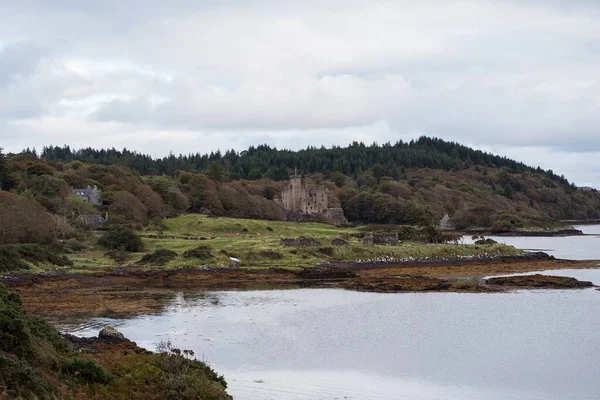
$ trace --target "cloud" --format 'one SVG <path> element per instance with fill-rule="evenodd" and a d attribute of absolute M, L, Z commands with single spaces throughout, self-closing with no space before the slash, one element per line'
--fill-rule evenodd
<path fill-rule="evenodd" d="M 600 151 L 597 129 L 600 124 L 600 25 L 600 4 L 594 1 L 548 2 L 439 0 L 413 1 L 355 1 L 327 0 L 303 2 L 264 0 L 253 2 L 238 0 L 229 2 L 180 0 L 172 1 L 93 2 L 24 0 L 19 2 L 0 2 L 0 12 L 8 18 L 0 27 L 0 125 L 3 145 L 11 150 L 53 143 L 131 147 L 162 155 L 171 151 L 205 151 L 216 146 L 239 148 L 263 142 L 291 148 L 362 140 L 385 142 L 426 134 L 517 154 L 525 163 L 534 163 L 528 148 L 560 165 L 554 169 L 572 179 L 584 176 L 583 167 L 562 164 L 555 159 L 587 159 Z"/>
<path fill-rule="evenodd" d="M 6 86 L 12 81 L 18 79 L 27 79 L 35 71 L 42 56 L 42 52 L 40 48 L 30 43 L 12 43 L 0 49 L 0 86 Z"/>

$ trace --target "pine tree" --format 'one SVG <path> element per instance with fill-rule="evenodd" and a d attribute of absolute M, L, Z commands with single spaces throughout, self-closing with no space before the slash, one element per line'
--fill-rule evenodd
<path fill-rule="evenodd" d="M 0 190 L 9 190 L 12 185 L 12 180 L 10 177 L 10 172 L 2 149 L 0 146 Z"/>

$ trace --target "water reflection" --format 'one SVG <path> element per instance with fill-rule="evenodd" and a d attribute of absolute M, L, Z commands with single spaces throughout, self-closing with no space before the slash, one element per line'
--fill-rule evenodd
<path fill-rule="evenodd" d="M 416 293 L 396 294 L 363 293 L 331 289 L 303 289 L 238 292 L 228 291 L 211 292 L 205 296 L 178 296 L 163 314 L 111 322 L 140 345 L 152 347 L 162 338 L 169 338 L 179 347 L 192 349 L 227 377 L 233 395 L 240 399 L 498 399 L 597 399 L 600 392 L 600 366 L 597 359 L 600 354 L 600 322 L 596 315 L 600 305 L 600 293 L 594 289 L 558 291 L 521 291 L 499 294 Z M 569 276 L 600 283 L 600 271 L 596 270 L 570 271 Z M 95 334 L 97 330 L 83 324 L 78 330 L 80 334 Z"/>

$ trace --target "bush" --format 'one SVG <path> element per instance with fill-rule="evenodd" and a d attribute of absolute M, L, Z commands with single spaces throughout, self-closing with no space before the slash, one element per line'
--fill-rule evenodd
<path fill-rule="evenodd" d="M 170 341 L 160 341 L 157 347 L 159 354 L 158 353 L 159 366 L 165 375 L 167 386 L 166 391 L 168 395 L 164 396 L 168 399 L 207 398 L 217 398 L 218 390 L 213 394 L 209 392 L 219 388 L 211 388 L 210 385 L 206 385 L 206 377 L 209 380 L 219 384 L 222 388 L 227 389 L 227 383 L 222 375 L 218 375 L 209 365 L 193 358 L 195 353 L 190 350 L 182 350 L 173 347 Z M 208 397 L 199 396 L 202 394 Z"/>
<path fill-rule="evenodd" d="M 171 250 L 165 249 L 158 249 L 152 253 L 144 255 L 137 263 L 138 264 L 147 265 L 162 266 L 166 264 L 170 261 L 177 257 L 177 253 Z"/>
<path fill-rule="evenodd" d="M 85 244 L 80 241 L 76 239 L 72 238 L 63 243 L 65 247 L 73 252 L 78 252 L 86 249 L 87 247 Z"/>
<path fill-rule="evenodd" d="M 58 266 L 71 266 L 72 262 L 63 254 L 58 254 L 59 250 L 53 247 L 34 244 L 13 244 L 9 245 L 0 245 L 0 272 L 8 272 L 18 270 L 30 269 L 29 263 L 37 265 L 41 263 L 46 263 Z"/>
<path fill-rule="evenodd" d="M 18 252 L 15 248 L 15 246 L 3 245 L 5 246 L 0 246 L 0 272 L 8 272 L 18 270 L 25 270 L 30 268 L 29 264 L 28 264 L 23 260 Z"/>
<path fill-rule="evenodd" d="M 481 237 L 481 238 L 475 241 L 474 240 L 474 244 L 479 245 L 490 245 L 497 244 L 498 242 L 490 238 L 486 239 L 483 237 Z"/>
<path fill-rule="evenodd" d="M 129 253 L 124 251 L 116 250 L 111 250 L 104 254 L 114 261 L 119 263 L 123 263 L 129 259 Z"/>
<path fill-rule="evenodd" d="M 98 244 L 108 249 L 133 252 L 138 252 L 143 251 L 143 244 L 141 238 L 132 230 L 124 228 L 116 228 L 108 232 L 98 240 Z"/>
<path fill-rule="evenodd" d="M 3 371 L 0 375 L 0 388 L 6 388 L 6 398 L 12 398 L 16 399 L 23 398 L 55 398 L 49 394 L 55 392 L 55 387 L 37 374 L 36 371 L 23 360 L 10 358 L 5 355 L 0 355 L 0 371 Z M 0 390 L 0 396 L 4 395 Z"/>
<path fill-rule="evenodd" d="M 44 208 L 34 200 L 3 191 L 0 191 L 0 222 L 3 226 L 0 230 L 0 243 L 41 243 L 51 241 L 52 237 L 53 220 L 50 214 L 46 212 Z"/>
<path fill-rule="evenodd" d="M 280 260 L 284 258 L 283 254 L 277 251 L 269 249 L 264 249 L 257 251 L 251 251 L 245 256 L 249 260 L 258 260 L 256 261 L 265 260 Z"/>
<path fill-rule="evenodd" d="M 204 260 L 207 260 L 213 258 L 213 256 L 212 249 L 208 246 L 203 245 L 197 247 L 193 249 L 188 250 L 183 253 L 183 257 L 186 258 L 196 258 Z"/>
<path fill-rule="evenodd" d="M 329 256 L 333 256 L 335 252 L 335 250 L 333 247 L 327 246 L 325 247 L 320 247 L 318 250 L 318 252 L 324 255 Z"/>
<path fill-rule="evenodd" d="M 63 362 L 61 366 L 61 372 L 72 379 L 82 383 L 108 383 L 111 379 L 110 375 L 103 366 L 96 364 L 93 360 L 78 358 L 73 358 Z"/>
<path fill-rule="evenodd" d="M 37 244 L 22 244 L 15 246 L 20 255 L 26 260 L 35 264 L 44 263 L 48 263 L 59 266 L 71 266 L 72 262 L 67 257 L 62 254 L 58 254 L 60 250 L 55 247 L 48 246 L 44 246 Z"/>
<path fill-rule="evenodd" d="M 16 355 L 36 364 L 45 364 L 56 365 L 56 360 L 54 359 L 56 351 L 62 351 L 66 350 L 66 345 L 61 339 L 57 330 L 39 319 L 35 317 L 31 317 L 26 314 L 23 308 L 21 298 L 17 293 L 8 291 L 3 285 L 0 285 L 0 352 L 8 352 Z M 51 345 L 43 345 L 43 341 Z"/>

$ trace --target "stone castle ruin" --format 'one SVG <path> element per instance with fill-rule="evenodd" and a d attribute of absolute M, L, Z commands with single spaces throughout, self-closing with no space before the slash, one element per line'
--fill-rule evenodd
<path fill-rule="evenodd" d="M 289 218 L 300 221 L 305 220 L 301 216 L 309 216 L 315 214 L 322 214 L 324 218 L 336 224 L 347 223 L 341 208 L 328 208 L 328 188 L 314 188 L 302 183 L 302 179 L 295 169 L 294 174 L 290 176 L 290 182 L 282 188 L 281 196 L 274 200 L 288 213 Z"/>
<path fill-rule="evenodd" d="M 287 211 L 294 213 L 302 213 L 306 214 L 323 213 L 328 209 L 328 189 L 318 188 L 311 188 L 302 184 L 302 177 L 295 171 L 294 175 L 290 176 L 290 183 L 283 187 L 280 199 L 277 199 L 279 205 Z"/>

